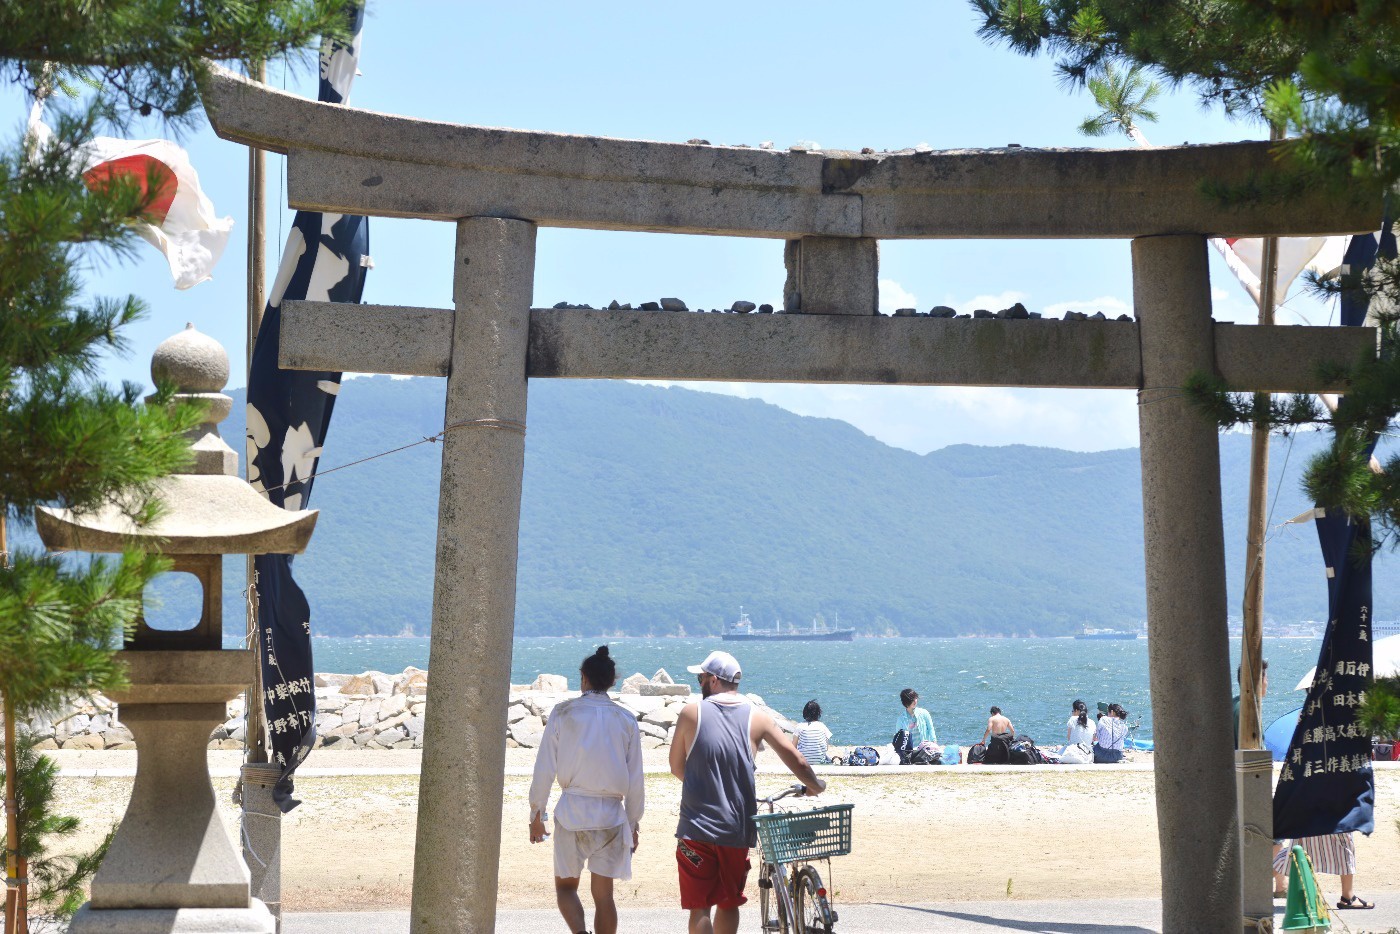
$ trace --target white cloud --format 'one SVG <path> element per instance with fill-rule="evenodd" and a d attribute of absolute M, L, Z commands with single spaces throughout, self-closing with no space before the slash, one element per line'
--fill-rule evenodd
<path fill-rule="evenodd" d="M 1043 306 L 1042 313 L 1049 318 L 1060 318 L 1068 311 L 1076 311 L 1088 313 L 1102 312 L 1108 317 L 1113 318 L 1123 314 L 1132 314 L 1132 304 L 1113 296 L 1101 296 L 1093 299 L 1057 302 Z"/>
<path fill-rule="evenodd" d="M 1018 302 L 1023 302 L 1030 296 L 1026 293 L 1014 290 L 1007 290 L 996 294 L 983 294 L 975 296 L 959 303 L 953 303 L 960 313 L 969 314 L 975 310 L 980 309 L 990 310 L 994 312 L 1008 307 Z"/>
<path fill-rule="evenodd" d="M 879 279 L 878 283 L 879 293 L 879 310 L 885 314 L 892 314 L 897 308 L 918 307 L 916 296 L 902 287 L 899 283 L 892 279 Z"/>

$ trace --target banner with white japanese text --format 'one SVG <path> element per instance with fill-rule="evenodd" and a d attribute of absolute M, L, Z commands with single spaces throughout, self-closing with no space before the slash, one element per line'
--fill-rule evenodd
<path fill-rule="evenodd" d="M 1372 678 L 1372 543 L 1369 519 L 1348 517 L 1342 510 L 1319 507 L 1316 524 L 1327 574 L 1328 620 L 1315 672 L 1274 793 L 1274 838 L 1291 839 L 1357 831 L 1368 834 L 1374 829 L 1374 780 L 1371 737 L 1356 724 L 1357 709 L 1364 703 Z M 1356 274 L 1371 267 L 1378 253 L 1395 256 L 1395 243 L 1388 224 L 1380 237 L 1365 235 L 1351 238 L 1342 270 Z M 1342 294 L 1342 326 L 1364 325 L 1369 301 L 1363 290 L 1351 289 Z"/>
<path fill-rule="evenodd" d="M 250 484 L 276 505 L 291 510 L 305 509 L 340 385 L 341 373 L 281 370 L 279 366 L 281 303 L 286 299 L 357 303 L 361 300 L 368 263 L 368 220 L 364 217 L 299 211 L 295 215 L 255 344 L 248 387 L 247 424 L 248 475 Z M 295 807 L 292 775 L 315 743 L 315 699 L 309 603 L 293 576 L 293 556 L 269 553 L 254 558 L 264 708 L 272 760 L 283 769 L 273 797 L 284 812 Z M 321 49 L 319 101 L 337 104 L 346 102 L 358 62 L 364 11 L 362 4 L 347 5 L 353 39 L 349 45 L 327 39 Z"/>

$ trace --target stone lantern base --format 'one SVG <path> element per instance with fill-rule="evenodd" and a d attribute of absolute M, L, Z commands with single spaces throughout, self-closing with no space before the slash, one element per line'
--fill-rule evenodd
<path fill-rule="evenodd" d="M 207 743 L 210 732 L 225 718 L 226 701 L 236 696 L 250 680 L 253 653 L 245 650 L 181 651 L 127 651 L 117 654 L 128 666 L 130 688 L 111 694 L 118 703 L 121 720 L 135 736 L 138 755 L 135 782 L 126 813 L 91 886 L 91 899 L 72 920 L 69 934 L 275 934 L 275 919 L 263 903 L 250 897 L 250 874 L 221 821 L 208 769 Z"/>

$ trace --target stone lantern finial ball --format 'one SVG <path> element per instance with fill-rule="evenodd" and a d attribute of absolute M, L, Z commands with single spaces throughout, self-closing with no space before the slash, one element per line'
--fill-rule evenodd
<path fill-rule="evenodd" d="M 180 393 L 216 393 L 221 391 L 228 382 L 230 371 L 229 359 L 226 350 L 217 340 L 196 330 L 191 323 L 185 329 L 162 342 L 152 356 L 151 371 L 153 379 L 173 382 Z"/>

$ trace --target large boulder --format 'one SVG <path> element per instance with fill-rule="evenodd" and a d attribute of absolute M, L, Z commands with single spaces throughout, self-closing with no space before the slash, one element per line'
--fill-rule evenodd
<path fill-rule="evenodd" d="M 517 702 L 510 705 L 507 712 L 507 723 L 512 724 L 516 723 L 532 715 L 528 708 L 522 703 Z"/>
<path fill-rule="evenodd" d="M 369 671 L 349 677 L 341 686 L 340 692 L 344 694 L 359 695 L 387 694 L 392 692 L 393 681 L 388 676 L 381 672 L 375 671 Z"/>
<path fill-rule="evenodd" d="M 639 695 L 649 697 L 670 697 L 674 696 L 683 697 L 690 695 L 691 691 L 689 685 L 666 684 L 650 682 L 639 686 Z"/>
<path fill-rule="evenodd" d="M 374 726 L 377 722 L 379 718 L 379 711 L 382 701 L 379 697 L 371 697 L 364 702 L 361 707 L 358 722 L 361 727 L 366 728 Z"/>
<path fill-rule="evenodd" d="M 679 715 L 679 708 L 672 705 L 647 713 L 641 718 L 642 722 L 655 724 L 669 729 L 677 722 Z"/>
<path fill-rule="evenodd" d="M 530 748 L 538 748 L 543 736 L 544 725 L 536 721 L 526 719 L 513 727 L 510 734 L 519 746 Z"/>
<path fill-rule="evenodd" d="M 566 678 L 561 675 L 541 673 L 530 686 L 530 690 L 541 692 L 562 693 L 568 691 L 568 683 Z"/>
<path fill-rule="evenodd" d="M 642 720 L 638 725 L 640 731 L 643 737 L 653 737 L 664 740 L 668 738 L 668 732 L 665 727 L 653 724 Z"/>
<path fill-rule="evenodd" d="M 428 684 L 428 672 L 411 666 L 395 679 L 393 690 L 394 694 L 405 694 L 415 696 L 426 696 Z"/>
<path fill-rule="evenodd" d="M 623 680 L 619 692 L 621 694 L 626 694 L 635 695 L 640 693 L 640 687 L 649 683 L 649 679 L 644 675 L 638 672 Z"/>
<path fill-rule="evenodd" d="M 650 679 L 652 684 L 665 685 L 672 685 L 676 683 L 665 668 L 660 668 Z"/>
<path fill-rule="evenodd" d="M 331 673 L 317 673 L 314 677 L 314 683 L 316 687 L 341 687 L 351 676 L 347 674 Z"/>
<path fill-rule="evenodd" d="M 323 712 L 338 712 L 344 709 L 352 702 L 349 696 L 341 693 L 337 690 L 333 693 L 317 693 L 317 710 Z"/>
<path fill-rule="evenodd" d="M 621 695 L 616 702 L 636 715 L 641 716 L 662 709 L 667 705 L 665 697 L 636 695 Z"/>
<path fill-rule="evenodd" d="M 385 720 L 405 712 L 408 706 L 408 697 L 403 694 L 394 694 L 383 699 L 380 703 L 378 715 L 381 720 Z"/>

